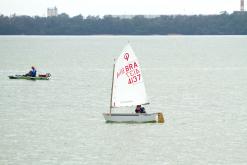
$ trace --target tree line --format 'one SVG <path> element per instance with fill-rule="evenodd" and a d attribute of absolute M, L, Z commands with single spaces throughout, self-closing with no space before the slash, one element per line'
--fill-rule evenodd
<path fill-rule="evenodd" d="M 64 13 L 53 17 L 41 17 L 37 16 L 33 17 L 27 16 L 8 16 L 0 15 L 0 35 L 99 35 L 103 34 L 118 35 L 168 35 L 172 34 L 191 35 L 247 35 L 247 12 L 235 12 L 231 14 L 225 13 L 217 15 L 164 15 L 154 18 L 147 18 L 142 15 L 137 15 L 130 19 L 125 19 L 108 15 L 101 18 L 98 16 L 90 16 L 84 17 L 80 15 L 72 17 Z"/>

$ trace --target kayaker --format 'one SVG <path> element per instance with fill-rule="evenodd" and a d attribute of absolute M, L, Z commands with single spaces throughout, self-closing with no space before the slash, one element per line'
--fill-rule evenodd
<path fill-rule="evenodd" d="M 28 71 L 30 72 L 24 75 L 26 76 L 36 77 L 36 72 L 37 72 L 34 66 L 32 66 L 30 71 Z"/>

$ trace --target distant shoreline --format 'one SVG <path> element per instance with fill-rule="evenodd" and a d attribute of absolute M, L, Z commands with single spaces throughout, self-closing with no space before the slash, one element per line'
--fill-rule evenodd
<path fill-rule="evenodd" d="M 37 35 L 42 36 L 46 35 L 55 36 L 61 35 L 70 36 L 99 35 L 113 35 L 111 36 L 120 35 L 131 35 L 135 36 L 142 35 L 148 35 L 152 36 L 156 35 L 169 36 L 194 35 L 247 35 L 247 12 L 235 12 L 231 14 L 224 13 L 219 15 L 163 15 L 151 18 L 147 18 L 143 15 L 138 15 L 131 18 L 122 18 L 115 16 L 108 15 L 101 18 L 98 16 L 92 16 L 84 17 L 80 15 L 72 17 L 64 13 L 53 17 L 48 17 L 12 16 L 11 17 L 0 15 L 0 35 Z"/>

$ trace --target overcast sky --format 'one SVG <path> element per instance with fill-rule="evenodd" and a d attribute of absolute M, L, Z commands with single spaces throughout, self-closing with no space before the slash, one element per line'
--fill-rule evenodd
<path fill-rule="evenodd" d="M 172 14 L 189 14 L 187 15 L 196 14 L 218 14 L 222 11 L 226 11 L 230 13 L 237 10 L 240 10 L 240 0 L 0 0 L 0 14 L 8 15 L 12 14 L 23 15 L 28 15 L 32 16 L 37 15 L 42 16 L 46 16 L 46 11 L 48 7 L 52 7 L 56 6 L 58 9 L 58 13 L 66 13 L 72 16 L 82 14 L 83 16 L 92 15 L 99 15 L 101 16 L 109 14 L 114 15 L 120 15 L 124 14 L 131 15 L 142 14 L 149 15 Z"/>

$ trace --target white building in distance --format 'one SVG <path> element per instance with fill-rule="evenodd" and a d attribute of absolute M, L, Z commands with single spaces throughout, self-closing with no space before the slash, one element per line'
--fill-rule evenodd
<path fill-rule="evenodd" d="M 58 15 L 58 11 L 56 7 L 52 8 L 47 8 L 47 17 L 56 16 Z"/>
<path fill-rule="evenodd" d="M 244 0 L 241 0 L 240 3 L 240 11 L 243 12 L 244 12 Z"/>

